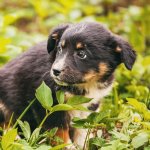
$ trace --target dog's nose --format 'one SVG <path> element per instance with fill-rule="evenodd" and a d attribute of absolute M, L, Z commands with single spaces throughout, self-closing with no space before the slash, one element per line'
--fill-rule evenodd
<path fill-rule="evenodd" d="M 53 73 L 55 76 L 59 76 L 61 72 L 60 70 L 54 69 L 53 68 Z"/>

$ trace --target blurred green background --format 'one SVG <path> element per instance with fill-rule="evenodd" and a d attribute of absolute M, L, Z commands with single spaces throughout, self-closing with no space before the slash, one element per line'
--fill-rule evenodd
<path fill-rule="evenodd" d="M 150 83 L 150 1 L 138 0 L 0 0 L 0 66 L 4 65 L 4 64 L 24 51 L 31 46 L 40 41 L 46 40 L 50 31 L 52 27 L 56 26 L 59 24 L 67 22 L 92 21 L 96 21 L 100 22 L 110 29 L 113 32 L 122 36 L 131 43 L 134 48 L 137 52 L 138 58 L 132 71 L 127 71 L 123 65 L 120 66 L 116 73 L 116 81 L 119 83 L 118 88 L 120 98 L 130 97 L 134 97 L 142 101 L 146 101 L 149 99 Z"/>

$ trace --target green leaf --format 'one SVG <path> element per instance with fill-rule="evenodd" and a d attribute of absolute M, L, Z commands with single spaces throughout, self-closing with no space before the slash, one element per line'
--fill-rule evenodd
<path fill-rule="evenodd" d="M 49 149 L 51 150 L 59 150 L 64 148 L 69 145 L 71 144 L 61 144 L 52 148 Z"/>
<path fill-rule="evenodd" d="M 105 140 L 104 139 L 99 137 L 94 137 L 96 138 L 91 138 L 90 141 L 91 144 L 101 147 L 105 142 Z"/>
<path fill-rule="evenodd" d="M 150 122 L 140 122 L 141 125 L 142 123 L 143 128 L 147 130 L 150 130 Z"/>
<path fill-rule="evenodd" d="M 22 144 L 14 142 L 14 143 L 11 144 L 7 150 L 24 150 L 24 146 Z"/>
<path fill-rule="evenodd" d="M 28 122 L 24 121 L 24 124 L 21 120 L 17 120 L 18 123 L 21 128 L 21 129 L 23 132 L 24 137 L 28 140 L 26 141 L 28 141 L 31 135 L 31 131 L 30 126 Z"/>
<path fill-rule="evenodd" d="M 148 110 L 145 104 L 136 100 L 137 99 L 131 98 L 126 98 L 129 104 L 133 106 L 135 110 L 136 108 L 136 110 L 141 113 L 145 113 L 149 111 Z"/>
<path fill-rule="evenodd" d="M 65 143 L 64 142 L 64 141 L 61 137 L 57 136 L 54 136 L 52 140 L 53 141 L 59 144 L 56 145 L 58 145 Z"/>
<path fill-rule="evenodd" d="M 56 94 L 57 99 L 59 104 L 63 104 L 64 102 L 64 96 L 65 96 L 63 91 L 57 91 Z"/>
<path fill-rule="evenodd" d="M 2 136 L 1 144 L 3 149 L 4 150 L 8 150 L 8 147 L 13 143 L 16 138 L 17 134 L 17 129 L 12 129 L 7 132 L 6 133 L 6 134 Z"/>
<path fill-rule="evenodd" d="M 115 138 L 122 140 L 120 141 L 124 141 L 129 142 L 130 138 L 129 136 L 122 133 L 118 132 L 114 130 L 114 131 L 109 132 L 115 136 Z"/>
<path fill-rule="evenodd" d="M 90 114 L 87 118 L 88 122 L 92 123 L 97 122 L 96 119 L 96 117 L 100 114 L 96 112 L 94 112 Z"/>
<path fill-rule="evenodd" d="M 20 143 L 22 146 L 23 144 L 23 150 L 33 150 L 33 149 L 26 140 L 22 139 L 21 139 L 17 142 Z"/>
<path fill-rule="evenodd" d="M 42 145 L 35 150 L 50 150 L 51 146 L 46 145 Z"/>
<path fill-rule="evenodd" d="M 50 137 L 53 137 L 56 133 L 58 129 L 58 127 L 54 127 L 56 128 L 51 129 L 48 134 Z"/>
<path fill-rule="evenodd" d="M 76 96 L 70 97 L 67 102 L 67 104 L 72 105 L 80 105 L 81 104 L 90 102 L 92 99 L 93 98 L 88 98 L 78 95 Z"/>
<path fill-rule="evenodd" d="M 99 112 L 95 119 L 96 124 L 97 123 L 101 122 L 104 118 L 108 118 L 110 115 L 109 111 L 103 111 Z"/>
<path fill-rule="evenodd" d="M 53 105 L 53 101 L 51 89 L 44 83 L 46 82 L 42 82 L 42 83 L 38 88 L 36 91 L 36 97 L 40 103 L 41 103 L 43 107 L 49 110 L 50 110 L 52 105 Z"/>
<path fill-rule="evenodd" d="M 109 146 L 102 147 L 101 150 L 121 150 L 123 149 L 118 149 L 120 141 L 119 138 L 118 140 L 114 140 L 109 142 L 108 145 Z"/>
<path fill-rule="evenodd" d="M 30 138 L 29 143 L 31 146 L 34 145 L 39 137 L 40 132 L 41 128 L 39 127 L 40 128 L 36 128 L 33 132 Z"/>
<path fill-rule="evenodd" d="M 109 111 L 100 111 L 99 113 L 95 112 L 91 113 L 88 117 L 87 116 L 88 122 L 95 123 L 99 123 L 105 118 L 109 117 L 110 115 Z"/>
<path fill-rule="evenodd" d="M 51 112 L 60 111 L 67 111 L 75 109 L 71 106 L 67 104 L 57 104 L 59 105 L 55 105 L 52 109 Z"/>
<path fill-rule="evenodd" d="M 148 140 L 148 134 L 144 132 L 143 133 L 139 133 L 138 135 L 133 138 L 131 143 L 134 148 L 138 148 L 142 146 L 147 142 L 148 142 L 149 138 Z"/>
<path fill-rule="evenodd" d="M 77 117 L 74 117 L 72 120 L 73 124 L 71 125 L 76 128 L 85 128 L 85 126 L 84 126 L 86 122 L 87 124 L 88 120 L 86 119 L 81 119 Z"/>
<path fill-rule="evenodd" d="M 146 146 L 148 147 L 144 147 L 144 150 L 150 150 L 150 146 Z"/>
<path fill-rule="evenodd" d="M 73 105 L 73 107 L 75 110 L 86 111 L 91 111 L 89 109 L 81 105 Z"/>

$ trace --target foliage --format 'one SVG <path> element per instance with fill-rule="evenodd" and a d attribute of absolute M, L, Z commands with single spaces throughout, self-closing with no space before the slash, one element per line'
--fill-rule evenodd
<path fill-rule="evenodd" d="M 83 149 L 87 149 L 92 150 L 93 148 L 105 150 L 113 149 L 120 150 L 128 149 L 130 150 L 135 149 L 148 148 L 150 145 L 149 140 L 150 142 L 150 111 L 144 103 L 140 102 L 133 98 L 126 98 L 126 104 L 120 99 L 118 97 L 116 90 L 112 90 L 114 91 L 113 95 L 116 95 L 111 102 L 106 100 L 102 103 L 101 107 L 100 112 L 92 112 L 87 118 L 81 119 L 76 117 L 72 120 L 73 122 L 73 127 L 78 128 L 83 128 L 88 130 Z M 46 110 L 46 114 L 38 127 L 31 133 L 30 125 L 26 121 L 22 122 L 19 118 L 17 121 L 22 131 L 21 133 L 16 130 L 18 130 L 16 126 L 11 129 L 2 130 L 1 145 L 1 149 L 5 150 L 5 149 L 9 150 L 14 149 L 19 150 L 30 149 L 28 150 L 39 149 L 50 150 L 63 148 L 69 144 L 63 144 L 63 140 L 56 136 L 58 128 L 54 128 L 41 133 L 41 129 L 48 116 L 49 116 L 56 111 L 65 111 L 72 110 L 76 109 L 84 111 L 88 111 L 87 109 L 80 105 L 87 102 L 91 99 L 80 96 L 74 96 L 69 98 L 68 102 L 63 101 L 64 97 L 64 93 L 59 91 L 57 92 L 58 104 L 52 107 L 53 101 L 52 94 L 50 88 L 43 82 L 40 86 L 36 91 L 36 98 Z M 59 145 L 53 147 L 54 140 Z M 79 99 L 81 99 L 82 103 L 78 103 Z M 91 134 L 95 135 L 91 138 L 89 138 Z M 21 136 L 23 138 L 18 138 L 17 136 Z M 117 104 L 117 111 L 116 108 L 116 102 Z M 116 87 L 113 88 L 116 89 Z M 31 106 L 31 104 L 28 105 Z"/>
<path fill-rule="evenodd" d="M 38 89 L 37 89 L 35 94 L 37 99 L 46 110 L 46 114 L 45 116 L 38 127 L 31 133 L 31 131 L 29 123 L 25 121 L 24 122 L 20 121 L 21 117 L 17 120 L 17 125 L 18 123 L 22 131 L 22 133 L 17 132 L 17 128 L 14 125 L 13 129 L 3 130 L 3 133 L 1 141 L 1 148 L 4 150 L 12 150 L 14 149 L 19 150 L 19 149 L 23 150 L 27 148 L 32 150 L 35 149 L 44 149 L 44 150 L 48 149 L 55 150 L 63 148 L 69 144 L 63 144 L 63 140 L 56 136 L 55 137 L 56 131 L 57 133 L 58 128 L 54 128 L 49 131 L 45 131 L 44 133 L 41 133 L 41 129 L 43 125 L 47 118 L 48 117 L 53 113 L 57 111 L 67 111 L 76 109 L 84 111 L 88 111 L 87 109 L 82 106 L 80 106 L 78 102 L 80 97 L 81 100 L 82 98 L 82 104 L 87 102 L 88 101 L 89 103 L 89 98 L 75 96 L 69 99 L 69 103 L 62 103 L 62 99 L 64 99 L 64 93 L 59 91 L 57 93 L 58 102 L 61 102 L 53 107 L 53 101 L 51 89 L 43 82 Z M 51 144 L 55 142 L 60 143 L 58 146 L 51 148 L 50 143 Z M 20 139 L 21 138 L 17 138 L 17 134 L 22 136 L 22 134 L 24 138 Z M 30 101 L 32 102 L 28 105 L 30 106 L 35 101 Z M 25 110 L 20 116 L 26 112 L 26 108 Z M 48 145 L 46 142 L 49 140 Z"/>
<path fill-rule="evenodd" d="M 94 132 L 96 137 L 89 139 L 88 137 L 84 140 L 89 149 L 93 149 L 96 147 L 103 150 L 114 149 L 120 150 L 125 149 L 150 149 L 149 139 L 150 123 L 149 111 L 150 107 L 150 27 L 150 20 L 149 16 L 150 12 L 150 2 L 139 0 L 135 1 L 99 0 L 72 0 L 68 1 L 60 0 L 23 0 L 19 1 L 15 0 L 10 1 L 8 0 L 0 0 L 0 64 L 1 66 L 24 51 L 31 46 L 38 42 L 46 39 L 51 28 L 63 22 L 96 21 L 100 22 L 115 33 L 120 35 L 129 41 L 137 52 L 137 60 L 131 72 L 125 69 L 124 65 L 120 65 L 115 74 L 116 76 L 116 82 L 114 85 L 114 89 L 110 95 L 104 99 L 99 113 L 93 113 L 85 119 L 74 118 L 74 127 L 83 128 L 88 128 L 88 134 Z M 65 103 L 64 98 L 64 94 L 61 90 L 57 92 L 58 105 L 52 107 L 53 101 L 50 90 L 44 83 L 36 90 L 36 96 L 39 101 L 46 110 L 45 118 L 33 133 L 31 133 L 29 123 L 20 121 L 22 117 L 32 104 L 34 100 L 18 119 L 18 121 L 14 124 L 13 129 L 2 130 L 1 144 L 0 149 L 14 149 L 18 150 L 25 149 L 33 149 L 42 150 L 51 149 L 51 145 L 47 145 L 47 139 L 59 141 L 60 146 L 52 149 L 59 149 L 65 147 L 61 139 L 55 136 L 57 129 L 55 128 L 49 131 L 42 133 L 41 130 L 42 125 L 48 116 L 55 111 L 77 109 L 87 111 L 87 109 L 82 107 L 80 104 L 91 100 L 78 96 L 74 97 Z M 16 137 L 17 131 L 17 123 L 21 127 L 23 138 L 20 139 Z M 78 98 L 81 100 L 79 104 Z"/>

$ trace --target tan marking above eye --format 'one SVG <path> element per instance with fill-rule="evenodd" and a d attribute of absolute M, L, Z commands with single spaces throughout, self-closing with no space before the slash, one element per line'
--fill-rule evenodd
<path fill-rule="evenodd" d="M 117 52 L 121 52 L 123 50 L 118 46 L 117 46 L 115 51 Z"/>
<path fill-rule="evenodd" d="M 62 48 L 66 47 L 65 46 L 65 40 L 63 40 L 61 44 Z"/>
<path fill-rule="evenodd" d="M 83 48 L 83 46 L 84 48 L 83 43 L 79 42 L 76 44 L 76 48 L 79 49 Z"/>
<path fill-rule="evenodd" d="M 58 33 L 53 33 L 52 36 L 53 39 L 57 39 L 58 35 Z"/>
<path fill-rule="evenodd" d="M 108 65 L 105 63 L 100 63 L 99 66 L 99 76 L 101 77 L 105 75 L 108 70 Z"/>

